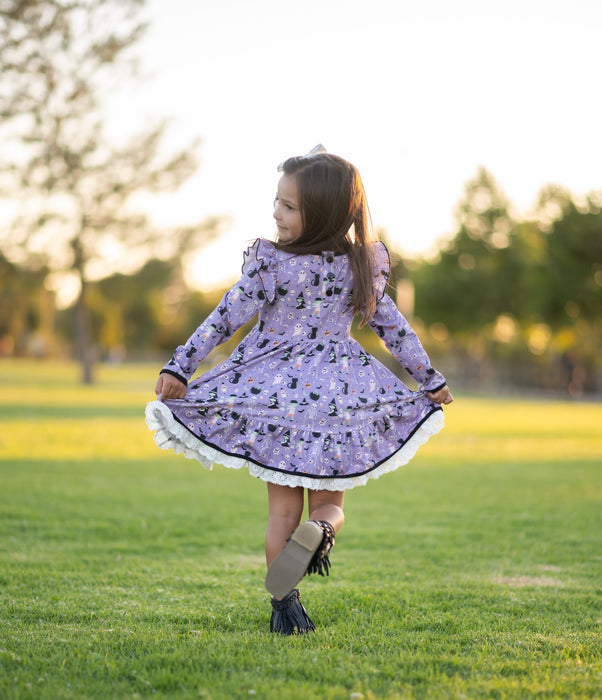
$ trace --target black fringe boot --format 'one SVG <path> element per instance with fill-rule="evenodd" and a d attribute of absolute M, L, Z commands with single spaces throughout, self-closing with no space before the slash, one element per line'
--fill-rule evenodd
<path fill-rule="evenodd" d="M 301 524 L 292 534 L 284 548 L 272 562 L 266 574 L 265 585 L 268 591 L 278 599 L 284 599 L 295 587 L 306 574 L 317 573 L 324 576 L 329 574 L 330 566 L 329 552 L 335 542 L 335 533 L 332 524 L 326 521 L 309 520 Z"/>
<path fill-rule="evenodd" d="M 294 589 L 287 596 L 280 600 L 271 597 L 271 603 L 273 608 L 270 623 L 270 631 L 284 635 L 299 635 L 315 631 L 315 627 L 306 610 L 300 601 L 299 589 Z"/>
<path fill-rule="evenodd" d="M 322 576 L 328 576 L 331 565 L 329 557 L 329 553 L 332 547 L 335 543 L 335 532 L 332 524 L 327 521 L 311 521 L 318 524 L 321 528 L 323 532 L 323 537 L 322 542 L 310 562 L 307 569 L 307 575 L 313 574 L 317 573 Z"/>

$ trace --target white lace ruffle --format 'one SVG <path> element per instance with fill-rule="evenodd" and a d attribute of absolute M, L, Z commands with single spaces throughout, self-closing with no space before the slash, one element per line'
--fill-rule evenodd
<path fill-rule="evenodd" d="M 183 454 L 186 458 L 198 460 L 207 469 L 211 470 L 214 463 L 235 469 L 248 468 L 251 475 L 264 481 L 292 487 L 300 487 L 318 490 L 341 491 L 364 485 L 371 479 L 375 479 L 408 463 L 415 455 L 419 447 L 443 428 L 444 422 L 443 411 L 437 411 L 429 416 L 403 447 L 390 458 L 371 471 L 356 477 L 325 479 L 314 479 L 310 477 L 275 471 L 258 465 L 243 458 L 226 454 L 202 442 L 175 419 L 167 406 L 159 401 L 148 402 L 146 409 L 146 422 L 150 430 L 155 431 L 154 440 L 160 449 L 173 449 L 176 454 Z"/>

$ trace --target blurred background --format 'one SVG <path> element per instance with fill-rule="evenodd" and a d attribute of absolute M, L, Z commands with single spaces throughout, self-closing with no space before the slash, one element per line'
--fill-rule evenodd
<path fill-rule="evenodd" d="M 84 383 L 93 383 L 97 363 L 155 361 L 160 367 L 212 309 L 239 274 L 243 250 L 256 236 L 273 237 L 271 210 L 281 160 L 321 144 L 357 165 L 363 177 L 376 227 L 393 254 L 392 294 L 419 334 L 436 365 L 459 389 L 599 399 L 602 392 L 602 104 L 599 95 L 601 5 L 595 0 L 525 0 L 410 3 L 390 0 L 222 1 L 186 0 L 0 0 L 0 357 L 78 359 Z M 371 352 L 382 352 L 375 335 L 365 329 L 355 335 Z"/>

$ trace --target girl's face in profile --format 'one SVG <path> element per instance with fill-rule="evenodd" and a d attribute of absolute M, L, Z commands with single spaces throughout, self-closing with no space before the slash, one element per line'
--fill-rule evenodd
<path fill-rule="evenodd" d="M 285 174 L 279 179 L 277 190 L 277 195 L 274 204 L 274 211 L 273 216 L 277 225 L 278 243 L 290 243 L 296 240 L 302 233 L 302 225 L 301 214 L 299 209 L 296 178 L 294 175 Z"/>

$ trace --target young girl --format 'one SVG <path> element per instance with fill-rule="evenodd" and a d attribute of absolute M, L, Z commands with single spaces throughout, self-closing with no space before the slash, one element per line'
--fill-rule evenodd
<path fill-rule="evenodd" d="M 250 474 L 267 482 L 268 516 L 265 546 L 267 573 L 265 584 L 272 597 L 271 631 L 296 635 L 315 630 L 295 587 L 306 573 L 329 574 L 329 552 L 344 521 L 343 506 L 344 492 L 409 462 L 420 445 L 444 426 L 441 405 L 453 400 L 443 376 L 433 368 L 418 339 L 385 290 L 391 264 L 385 245 L 372 241 L 366 197 L 359 173 L 352 164 L 317 147 L 309 155 L 290 158 L 281 165 L 274 213 L 277 229 L 276 243 L 260 238 L 245 251 L 241 279 L 226 293 L 218 306 L 162 369 L 155 390 L 158 400 L 147 405 L 146 419 L 158 445 L 198 460 L 209 469 L 214 462 L 233 468 L 248 466 Z M 389 351 L 419 383 L 419 391 L 412 391 L 349 336 L 356 313 L 383 339 Z M 228 359 L 188 384 L 201 360 L 259 312 L 258 322 Z M 309 519 L 301 525 L 306 489 Z"/>

